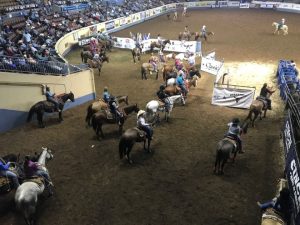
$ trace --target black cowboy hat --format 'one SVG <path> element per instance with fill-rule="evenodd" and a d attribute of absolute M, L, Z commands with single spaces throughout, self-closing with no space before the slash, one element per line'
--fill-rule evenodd
<path fill-rule="evenodd" d="M 233 124 L 237 124 L 241 122 L 240 121 L 238 118 L 234 118 L 232 121 Z"/>

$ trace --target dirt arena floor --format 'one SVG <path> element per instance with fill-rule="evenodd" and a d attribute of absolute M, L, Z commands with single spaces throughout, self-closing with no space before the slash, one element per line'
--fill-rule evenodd
<path fill-rule="evenodd" d="M 55 157 L 48 165 L 55 187 L 55 195 L 49 199 L 43 198 L 38 210 L 38 224 L 43 225 L 171 225 L 251 225 L 260 224 L 261 213 L 255 202 L 272 198 L 276 190 L 276 184 L 283 171 L 283 155 L 280 145 L 280 131 L 284 115 L 278 91 L 272 96 L 274 110 L 268 113 L 267 118 L 258 122 L 256 128 L 251 128 L 243 139 L 245 154 L 239 155 L 235 164 L 227 164 L 224 177 L 213 175 L 216 145 L 227 129 L 227 123 L 234 117 L 245 118 L 249 110 L 226 108 L 211 105 L 211 100 L 214 76 L 203 73 L 199 85 L 190 92 L 186 107 L 179 106 L 174 109 L 169 123 L 163 122 L 155 131 L 151 154 L 143 152 L 141 144 L 137 143 L 132 152 L 132 157 L 135 162 L 132 166 L 119 159 L 118 150 L 119 138 L 116 125 L 104 126 L 105 139 L 98 141 L 92 129 L 86 129 L 84 120 L 88 103 L 64 112 L 64 123 L 58 124 L 55 116 L 46 119 L 46 129 L 38 129 L 34 122 L 0 135 L 0 154 L 15 153 L 27 154 L 39 151 L 42 146 L 47 146 L 54 150 Z M 215 36 L 207 43 L 203 43 L 203 53 L 215 50 L 218 58 L 222 58 L 228 64 L 250 63 L 262 65 L 272 65 L 275 69 L 279 59 L 293 59 L 300 64 L 300 38 L 299 15 L 265 10 L 223 9 L 188 11 L 189 16 L 176 22 L 168 21 L 166 15 L 117 33 L 116 36 L 129 37 L 129 31 L 136 32 L 150 33 L 155 37 L 159 32 L 164 38 L 176 39 L 179 32 L 188 24 L 190 31 L 198 31 L 204 23 L 209 30 L 215 32 Z M 140 108 L 144 108 L 147 102 L 156 98 L 155 94 L 162 81 L 161 76 L 157 82 L 153 77 L 147 80 L 140 80 L 140 64 L 133 64 L 129 51 L 114 49 L 110 54 L 111 62 L 104 65 L 101 76 L 94 76 L 99 98 L 105 85 L 113 95 L 128 95 L 130 103 L 137 103 Z M 24 225 L 23 217 L 14 210 L 10 196 L 1 196 L 0 213 L 0 225 Z M 276 86 L 275 71 L 266 75 L 263 70 L 257 69 L 245 74 L 245 79 L 238 77 L 246 85 L 252 82 L 259 88 L 266 81 Z M 272 23 L 284 17 L 289 28 L 288 36 L 274 36 Z M 80 64 L 79 49 L 70 53 L 67 58 L 73 63 Z M 137 116 L 133 113 L 125 123 L 125 129 L 135 126 Z M 149 59 L 148 55 L 142 57 L 143 63 Z"/>

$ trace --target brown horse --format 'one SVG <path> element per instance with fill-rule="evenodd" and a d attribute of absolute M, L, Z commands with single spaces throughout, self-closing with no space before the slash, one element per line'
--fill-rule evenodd
<path fill-rule="evenodd" d="M 191 38 L 194 33 L 188 32 L 180 32 L 178 36 L 178 40 L 181 41 L 183 40 L 190 41 Z"/>
<path fill-rule="evenodd" d="M 99 76 L 100 76 L 101 70 L 104 62 L 110 63 L 109 62 L 109 58 L 108 56 L 104 56 L 102 57 L 98 59 L 100 60 L 88 59 L 87 58 L 87 62 L 90 68 L 97 68 L 99 72 Z"/>
<path fill-rule="evenodd" d="M 230 157 L 231 154 L 233 154 L 233 159 L 232 157 L 233 163 L 235 159 L 237 154 L 236 144 L 237 144 L 235 140 L 230 139 L 230 138 L 227 137 L 218 142 L 216 153 L 216 158 L 215 162 L 214 173 L 219 174 L 224 174 L 224 166 Z M 247 133 L 248 125 L 247 119 L 246 121 L 245 121 L 241 124 L 242 132 L 241 130 L 241 135 Z"/>
<path fill-rule="evenodd" d="M 92 124 L 93 128 L 96 133 L 98 140 L 99 138 L 99 131 L 100 133 L 102 138 L 104 138 L 104 135 L 102 129 L 102 125 L 105 124 L 118 124 L 118 122 L 115 117 L 108 118 L 108 114 L 104 112 L 96 112 L 92 117 Z M 120 119 L 119 128 L 119 133 L 121 134 L 122 132 L 124 123 L 127 118 L 127 116 L 133 112 L 136 112 L 136 114 L 139 110 L 137 104 L 133 104 L 135 105 L 131 105 L 120 108 L 120 113 L 121 111 L 123 115 Z"/>
<path fill-rule="evenodd" d="M 181 89 L 176 85 L 172 86 L 167 86 L 164 90 L 167 95 L 171 96 L 176 95 L 180 95 L 181 93 Z"/>
<path fill-rule="evenodd" d="M 93 59 L 93 55 L 91 51 L 86 51 L 82 50 L 80 56 L 81 54 L 81 58 L 83 63 L 87 63 L 88 58 L 89 59 L 92 60 Z"/>
<path fill-rule="evenodd" d="M 132 55 L 134 63 L 136 63 L 136 58 L 139 62 L 141 58 L 141 49 L 136 47 L 132 49 Z"/>
<path fill-rule="evenodd" d="M 103 99 L 99 99 L 99 100 L 92 103 L 88 106 L 87 110 L 87 114 L 86 118 L 87 126 L 90 126 L 92 115 L 102 110 L 108 110 L 108 105 Z M 120 104 L 124 102 L 127 106 L 129 104 L 128 101 L 128 96 L 116 96 L 116 101 Z"/>
<path fill-rule="evenodd" d="M 206 42 L 208 37 L 208 36 L 212 35 L 213 37 L 214 33 L 215 32 L 207 31 L 206 33 L 202 33 L 202 31 L 200 37 L 204 39 Z"/>
<path fill-rule="evenodd" d="M 129 163 L 132 164 L 133 162 L 130 157 L 130 153 L 132 148 L 136 141 L 137 142 L 144 142 L 144 150 L 146 150 L 149 152 L 151 152 L 150 148 L 151 140 L 148 138 L 147 137 L 145 132 L 137 128 L 129 128 L 131 129 L 127 129 L 122 135 L 119 144 L 119 151 L 120 159 L 122 159 L 124 155 L 125 155 Z M 146 149 L 146 142 L 148 139 L 148 144 Z"/>
<path fill-rule="evenodd" d="M 163 80 L 166 81 L 169 73 L 170 74 L 171 74 L 175 71 L 175 67 L 170 65 L 164 65 L 162 69 L 163 76 Z"/>
<path fill-rule="evenodd" d="M 266 102 L 258 97 L 256 100 L 254 100 L 250 106 L 249 114 L 248 115 L 246 119 L 249 119 L 251 121 L 252 125 L 252 127 L 254 127 L 254 123 L 258 116 L 260 116 L 260 120 L 262 120 L 262 112 L 264 112 L 264 118 L 266 117 L 267 107 L 267 102 Z M 254 118 L 252 118 L 252 114 L 254 113 Z"/>
<path fill-rule="evenodd" d="M 148 71 L 151 75 L 154 70 L 154 66 L 150 63 L 143 63 L 141 67 L 141 76 L 143 81 L 143 79 L 147 80 L 147 73 Z M 159 73 L 157 69 L 156 76 L 156 81 L 158 78 Z"/>

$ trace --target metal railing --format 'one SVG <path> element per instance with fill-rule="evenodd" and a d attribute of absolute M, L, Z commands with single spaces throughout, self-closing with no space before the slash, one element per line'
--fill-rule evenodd
<path fill-rule="evenodd" d="M 64 63 L 57 61 L 46 61 L 42 60 L 30 59 L 18 57 L 6 57 L 2 56 L 1 58 L 0 56 L 0 71 L 5 72 L 31 73 L 36 74 L 49 75 L 53 75 L 57 76 L 66 75 L 82 71 L 83 70 L 87 69 L 87 65 L 78 65 L 78 66 L 66 63 Z"/>

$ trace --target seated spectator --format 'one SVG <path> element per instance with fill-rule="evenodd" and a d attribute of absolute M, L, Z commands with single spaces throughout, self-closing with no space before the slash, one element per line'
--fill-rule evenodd
<path fill-rule="evenodd" d="M 23 39 L 26 44 L 31 42 L 32 37 L 30 33 L 26 30 L 25 31 L 23 34 Z"/>

